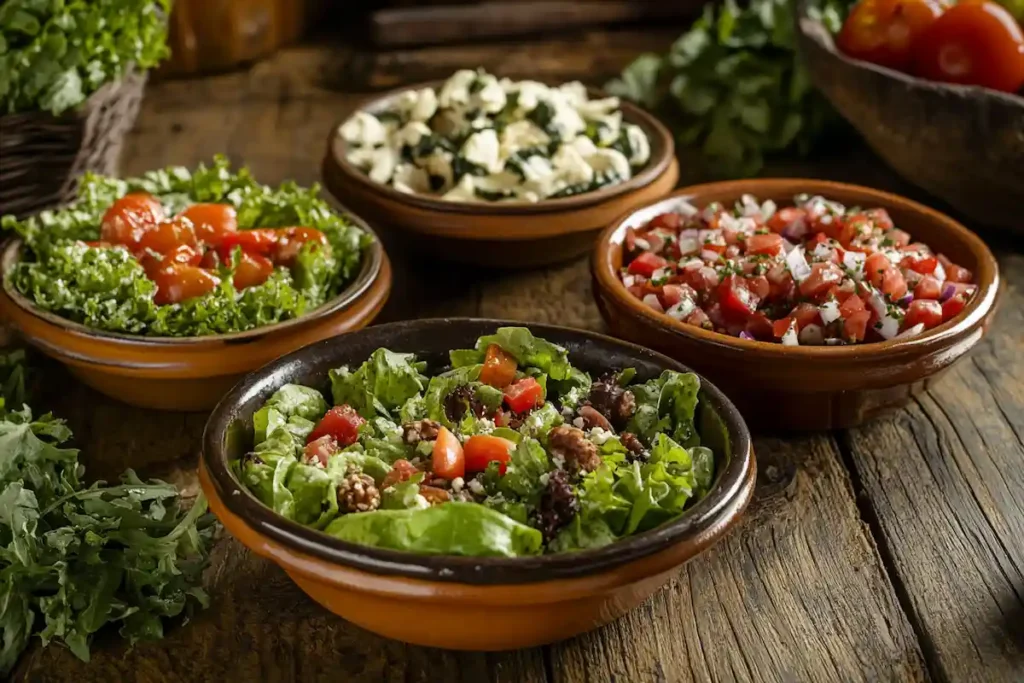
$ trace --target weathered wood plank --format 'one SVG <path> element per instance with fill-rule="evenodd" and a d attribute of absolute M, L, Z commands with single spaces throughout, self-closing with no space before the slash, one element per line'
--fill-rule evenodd
<path fill-rule="evenodd" d="M 955 367 L 938 386 L 901 413 L 850 432 L 845 442 L 894 578 L 903 589 L 905 606 L 923 637 L 924 651 L 937 680 L 1020 681 L 1024 675 L 1024 469 L 1020 466 L 1024 458 L 1024 254 L 1005 254 L 1000 263 L 1007 285 L 1001 311 L 988 339 L 964 362 Z"/>

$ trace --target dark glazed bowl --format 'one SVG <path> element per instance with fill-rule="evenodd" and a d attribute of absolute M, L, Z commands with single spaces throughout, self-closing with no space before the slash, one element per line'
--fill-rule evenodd
<path fill-rule="evenodd" d="M 698 424 L 706 444 L 716 452 L 719 464 L 713 491 L 675 521 L 596 550 L 528 558 L 473 558 L 419 555 L 346 543 L 281 517 L 260 503 L 232 474 L 228 464 L 251 448 L 252 415 L 277 388 L 290 381 L 327 388 L 327 371 L 340 365 L 361 363 L 378 347 L 417 353 L 435 368 L 447 364 L 447 350 L 472 346 L 477 338 L 511 322 L 495 320 L 433 319 L 377 326 L 308 346 L 248 376 L 221 401 L 206 426 L 199 476 L 212 510 L 232 534 L 249 548 L 279 564 L 305 592 L 333 612 L 378 634 L 417 644 L 463 650 L 515 649 L 556 641 L 608 623 L 641 602 L 670 578 L 677 568 L 719 539 L 736 523 L 752 494 L 756 468 L 748 430 L 736 409 L 716 387 L 703 381 Z M 568 347 L 572 362 L 589 371 L 634 366 L 645 380 L 668 368 L 683 371 L 687 368 L 657 353 L 596 334 L 547 325 L 529 325 L 535 334 Z M 423 614 L 430 614 L 430 628 L 423 628 Z"/>
<path fill-rule="evenodd" d="M 813 83 L 864 138 L 874 151 L 902 176 L 979 223 L 1024 234 L 1024 97 L 979 87 L 932 82 L 851 58 L 839 52 L 828 29 L 819 21 L 801 12 L 797 33 L 798 44 Z"/>
<path fill-rule="evenodd" d="M 0 255 L 0 276 L 4 281 L 0 292 L 0 319 L 6 318 L 34 346 L 64 364 L 86 384 L 107 395 L 128 404 L 160 410 L 198 411 L 211 409 L 221 397 L 242 375 L 300 347 L 368 325 L 384 306 L 391 289 L 392 279 L 390 263 L 377 236 L 362 220 L 349 213 L 348 217 L 375 238 L 364 253 L 360 271 L 342 293 L 301 317 L 243 332 L 199 337 L 152 337 L 99 331 L 41 309 L 15 289 L 6 276 L 21 256 L 21 240 L 10 241 Z"/>
<path fill-rule="evenodd" d="M 330 131 L 322 171 L 324 185 L 340 202 L 379 226 L 396 228 L 418 248 L 428 250 L 450 260 L 497 267 L 531 267 L 563 261 L 588 252 L 597 233 L 617 216 L 630 209 L 653 200 L 675 187 L 679 174 L 672 135 L 656 118 L 634 105 L 622 101 L 623 120 L 640 126 L 650 139 L 651 157 L 647 164 L 625 183 L 574 196 L 528 203 L 451 202 L 432 197 L 406 194 L 374 181 L 347 161 L 346 144 L 337 131 L 341 122 Z M 410 89 L 438 88 L 444 81 L 434 81 L 404 87 L 384 94 L 368 102 L 361 109 L 374 113 L 387 109 L 400 94 Z"/>
<path fill-rule="evenodd" d="M 979 342 L 993 320 L 1000 283 L 997 262 L 983 242 L 968 229 L 947 216 L 903 197 L 864 187 L 811 179 L 763 179 L 713 183 L 685 188 L 660 201 L 620 218 L 600 236 L 592 263 L 593 287 L 597 305 L 613 333 L 691 365 L 721 386 L 733 398 L 755 430 L 813 430 L 852 427 L 922 391 L 946 369 Z M 745 193 L 787 206 L 798 193 L 824 196 L 850 206 L 885 207 L 900 228 L 973 271 L 979 290 L 959 316 L 914 338 L 844 346 L 787 346 L 738 338 L 688 325 L 653 310 L 629 293 L 617 275 L 623 263 L 622 246 L 627 228 L 641 225 L 660 213 L 676 210 L 685 200 L 700 208 L 714 201 L 730 206 Z"/>

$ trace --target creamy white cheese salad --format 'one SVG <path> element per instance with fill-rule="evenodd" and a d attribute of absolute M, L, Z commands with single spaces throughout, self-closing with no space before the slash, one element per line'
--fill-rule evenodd
<path fill-rule="evenodd" d="M 338 129 L 347 146 L 347 160 L 375 181 L 406 193 L 435 196 L 452 202 L 492 201 L 531 202 L 580 194 L 626 181 L 650 159 L 650 142 L 640 126 L 624 122 L 617 97 L 590 99 L 584 85 L 574 81 L 554 88 L 538 82 L 500 79 L 482 70 L 459 70 L 438 89 L 409 90 L 401 94 L 390 109 L 376 114 L 365 111 L 357 112 Z"/>

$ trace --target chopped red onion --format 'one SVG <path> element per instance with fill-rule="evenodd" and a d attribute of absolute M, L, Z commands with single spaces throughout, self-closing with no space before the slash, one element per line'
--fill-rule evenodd
<path fill-rule="evenodd" d="M 642 299 L 643 303 L 654 310 L 660 313 L 665 311 L 659 300 L 656 294 L 647 294 Z"/>
<path fill-rule="evenodd" d="M 635 276 L 631 274 L 626 274 L 628 275 L 623 275 L 622 280 L 624 286 L 629 287 L 633 286 L 635 283 Z"/>
<path fill-rule="evenodd" d="M 696 304 L 688 297 L 683 297 L 679 302 L 669 308 L 666 312 L 666 314 L 673 318 L 681 321 L 688 317 L 696 308 Z"/>
<path fill-rule="evenodd" d="M 682 200 L 676 208 L 677 212 L 688 218 L 696 215 L 701 211 L 687 200 Z"/>
<path fill-rule="evenodd" d="M 709 250 L 703 250 L 700 252 L 700 256 L 704 261 L 713 262 L 717 261 L 719 257 L 719 253 L 715 251 Z"/>
<path fill-rule="evenodd" d="M 757 339 L 744 330 L 743 330 L 738 333 L 739 338 L 740 338 L 752 341 L 756 341 Z"/>
<path fill-rule="evenodd" d="M 905 307 L 909 306 L 914 300 L 914 295 L 912 292 L 908 292 L 905 296 L 901 298 L 898 302 L 899 305 Z"/>
<path fill-rule="evenodd" d="M 933 276 L 941 282 L 944 282 L 947 278 L 944 266 L 941 262 L 937 262 L 934 270 L 932 273 Z"/>
<path fill-rule="evenodd" d="M 919 323 L 909 328 L 908 328 L 894 337 L 896 339 L 902 339 L 914 337 L 919 335 L 925 330 L 925 326 L 923 323 Z"/>
<path fill-rule="evenodd" d="M 782 344 L 788 346 L 798 346 L 800 345 L 795 318 L 791 322 L 789 327 L 780 340 Z"/>
<path fill-rule="evenodd" d="M 783 237 L 792 241 L 799 241 L 808 233 L 806 221 L 802 216 L 786 226 L 781 233 Z"/>
<path fill-rule="evenodd" d="M 784 253 L 788 254 L 794 249 L 795 249 L 797 245 L 791 242 L 787 239 L 783 237 L 783 247 Z"/>
<path fill-rule="evenodd" d="M 701 244 L 696 238 L 686 237 L 681 237 L 678 241 L 678 249 L 681 256 L 686 256 L 697 253 L 701 250 Z"/>
<path fill-rule="evenodd" d="M 685 239 L 691 239 L 698 240 L 699 236 L 700 230 L 693 228 L 687 228 L 680 231 L 679 236 L 680 240 Z"/>
<path fill-rule="evenodd" d="M 957 289 L 953 283 L 947 283 L 944 287 L 941 293 L 940 297 L 940 301 L 944 302 L 951 298 L 955 295 Z"/>
<path fill-rule="evenodd" d="M 864 264 L 866 260 L 866 256 L 864 253 L 852 251 L 845 251 L 843 259 L 843 265 L 853 273 L 854 278 L 859 280 L 863 273 Z"/>

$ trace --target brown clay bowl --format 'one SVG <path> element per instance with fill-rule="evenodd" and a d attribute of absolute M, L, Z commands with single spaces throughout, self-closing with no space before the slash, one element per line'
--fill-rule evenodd
<path fill-rule="evenodd" d="M 753 428 L 780 431 L 852 427 L 924 390 L 952 364 L 979 342 L 993 320 L 1000 283 L 997 263 L 985 244 L 964 226 L 945 215 L 903 197 L 860 186 L 810 179 L 760 179 L 714 183 L 684 188 L 665 199 L 624 216 L 601 234 L 592 262 L 593 289 L 599 309 L 615 335 L 662 352 L 699 370 L 722 387 L 734 399 Z M 850 206 L 885 207 L 899 227 L 973 271 L 979 290 L 962 313 L 956 318 L 913 338 L 835 347 L 819 346 L 788 347 L 778 344 L 746 340 L 684 324 L 647 307 L 628 292 L 619 279 L 623 241 L 627 228 L 641 225 L 658 214 L 675 210 L 685 200 L 700 208 L 715 201 L 730 205 L 745 193 L 791 206 L 793 196 L 800 193 L 825 196 Z"/>
<path fill-rule="evenodd" d="M 1019 232 L 1024 231 L 1024 139 L 1024 97 L 983 88 L 931 82 L 845 56 L 836 47 L 831 34 L 821 22 L 801 12 L 797 33 L 798 45 L 813 83 L 864 138 L 871 148 L 904 178 L 951 205 L 955 210 L 983 224 Z"/>
<path fill-rule="evenodd" d="M 299 318 L 240 333 L 188 338 L 142 336 L 98 331 L 35 307 L 34 303 L 15 290 L 5 276 L 0 296 L 0 319 L 5 319 L 30 343 L 67 366 L 81 381 L 100 392 L 131 405 L 160 410 L 195 411 L 211 409 L 242 375 L 307 344 L 367 326 L 380 311 L 390 293 L 392 282 L 391 266 L 378 238 L 365 252 L 362 268 L 352 283 L 338 296 Z M 0 258 L 0 272 L 5 274 L 20 256 L 21 240 L 9 242 Z M 360 220 L 360 227 L 373 234 Z"/>
<path fill-rule="evenodd" d="M 596 550 L 525 558 L 482 558 L 420 555 L 350 544 L 281 517 L 254 498 L 231 473 L 228 464 L 251 448 L 252 415 L 279 386 L 290 381 L 328 389 L 327 371 L 344 364 L 358 365 L 379 347 L 416 353 L 436 367 L 447 362 L 448 349 L 471 346 L 479 336 L 511 323 L 494 320 L 434 319 L 381 325 L 309 346 L 249 375 L 222 400 L 206 424 L 199 476 L 212 510 L 231 534 L 253 551 L 279 564 L 302 590 L 333 613 L 381 635 L 416 644 L 462 650 L 500 650 L 534 646 L 566 638 L 608 623 L 640 603 L 677 573 L 679 567 L 718 540 L 736 523 L 752 494 L 756 467 L 749 434 L 738 412 L 721 391 L 706 381 L 702 383 L 699 422 L 703 439 L 721 458 L 712 492 L 673 522 Z M 659 354 L 597 334 L 547 325 L 530 325 L 535 334 L 568 347 L 573 363 L 590 371 L 633 365 L 644 380 L 666 369 L 687 370 L 684 366 Z M 424 615 L 429 615 L 430 628 L 423 628 Z"/>
<path fill-rule="evenodd" d="M 324 187 L 340 202 L 378 226 L 396 229 L 413 249 L 428 251 L 449 260 L 493 267 L 527 268 L 564 261 L 588 252 L 598 232 L 617 216 L 632 208 L 654 200 L 674 188 L 679 176 L 672 135 L 657 119 L 624 100 L 621 105 L 624 121 L 640 125 L 652 143 L 649 163 L 625 183 L 576 196 L 543 201 L 535 204 L 461 203 L 444 201 L 437 198 L 406 194 L 374 181 L 346 160 L 346 142 L 339 136 L 337 124 L 329 133 L 322 171 Z M 365 104 L 362 109 L 375 113 L 387 109 L 399 94 L 411 88 L 439 87 L 443 81 L 432 81 L 391 91 Z"/>

